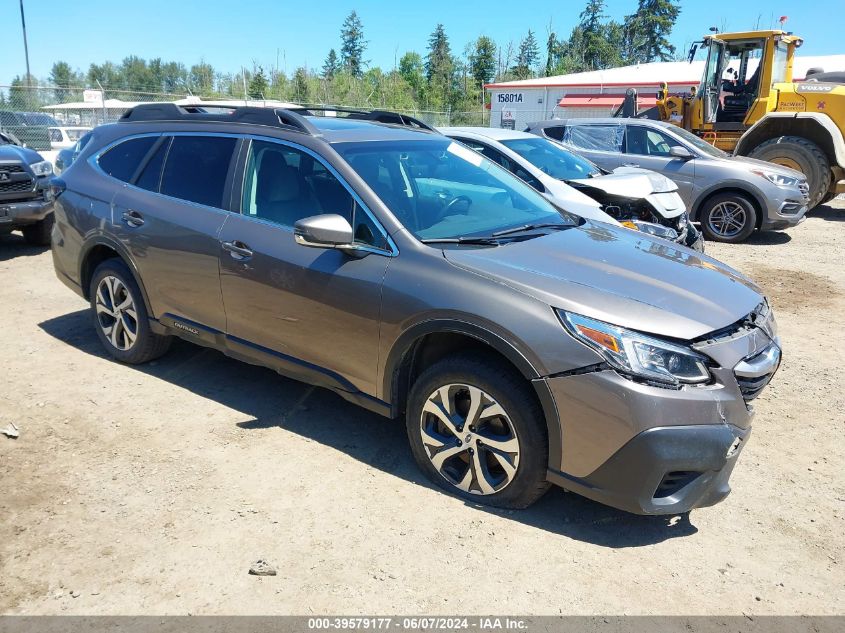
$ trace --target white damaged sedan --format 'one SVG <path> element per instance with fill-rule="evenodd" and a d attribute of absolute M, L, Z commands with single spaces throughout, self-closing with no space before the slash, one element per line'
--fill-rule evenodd
<path fill-rule="evenodd" d="M 605 172 L 588 160 L 565 149 L 559 144 L 531 134 L 507 129 L 476 127 L 442 127 L 438 131 L 482 154 L 516 175 L 567 210 L 592 220 L 605 221 L 611 219 L 625 226 L 667 239 L 703 252 L 704 243 L 700 233 L 688 220 L 688 213 L 675 183 L 665 176 L 649 170 L 632 167 L 620 167 L 612 172 Z"/>

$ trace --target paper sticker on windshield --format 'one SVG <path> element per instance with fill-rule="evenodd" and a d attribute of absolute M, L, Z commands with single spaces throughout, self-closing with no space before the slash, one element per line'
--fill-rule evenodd
<path fill-rule="evenodd" d="M 447 147 L 447 151 L 478 167 L 482 164 L 483 158 L 481 155 L 470 149 L 458 143 L 453 142 Z"/>

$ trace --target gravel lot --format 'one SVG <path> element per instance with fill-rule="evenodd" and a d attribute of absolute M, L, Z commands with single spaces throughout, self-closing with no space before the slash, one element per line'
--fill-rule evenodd
<path fill-rule="evenodd" d="M 49 251 L 30 248 L 16 235 L 0 237 L 1 356 L 0 429 L 12 421 L 21 428 L 17 441 L 0 436 L 0 614 L 97 614 L 526 613 L 537 614 L 836 614 L 845 606 L 845 276 L 845 203 L 838 201 L 789 232 L 758 235 L 740 247 L 708 244 L 708 252 L 751 275 L 767 289 L 778 316 L 786 356 L 780 374 L 756 404 L 755 430 L 732 478 L 734 492 L 723 504 L 672 520 L 628 515 L 555 489 L 527 512 L 491 511 L 447 496 L 424 481 L 412 461 L 402 426 L 352 406 L 334 395 L 182 342 L 157 363 L 142 367 L 123 366 L 106 359 L 89 322 L 85 303 L 55 279 Z M 260 557 L 278 566 L 276 577 L 249 576 L 247 570 Z"/>

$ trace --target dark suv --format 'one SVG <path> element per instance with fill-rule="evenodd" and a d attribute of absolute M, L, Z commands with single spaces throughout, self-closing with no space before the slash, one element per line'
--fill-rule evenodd
<path fill-rule="evenodd" d="M 52 175 L 52 165 L 36 152 L 20 145 L 17 139 L 8 134 L 0 133 L 0 234 L 18 229 L 22 231 L 26 241 L 31 244 L 44 246 L 49 244 L 52 226 L 53 191 L 48 178 Z"/>
<path fill-rule="evenodd" d="M 638 232 L 589 222 L 561 210 L 509 172 L 464 146 L 423 128 L 301 111 L 241 108 L 217 112 L 190 112 L 168 103 L 136 107 L 115 124 L 99 127 L 64 176 L 53 235 L 53 255 L 58 278 L 90 301 L 93 324 L 106 350 L 119 361 L 136 364 L 162 355 L 174 335 L 332 390 L 349 400 L 388 417 L 404 416 L 413 455 L 431 480 L 468 499 L 506 507 L 524 507 L 538 498 L 551 482 L 615 506 L 639 513 L 679 512 L 718 502 L 728 494 L 728 477 L 750 431 L 751 403 L 776 371 L 781 356 L 772 313 L 756 286 L 741 274 L 702 254 Z"/>

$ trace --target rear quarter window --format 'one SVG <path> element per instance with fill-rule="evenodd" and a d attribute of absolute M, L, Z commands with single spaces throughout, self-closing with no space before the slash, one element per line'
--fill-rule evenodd
<path fill-rule="evenodd" d="M 565 126 L 555 126 L 553 127 L 547 127 L 543 129 L 546 136 L 555 140 L 561 141 L 563 138 L 565 130 Z"/>
<path fill-rule="evenodd" d="M 101 169 L 107 174 L 122 181 L 127 182 L 131 179 L 136 170 L 157 139 L 157 137 L 150 136 L 126 140 L 116 145 L 100 156 L 98 163 Z"/>
<path fill-rule="evenodd" d="M 565 143 L 587 150 L 611 152 L 622 152 L 624 129 L 621 125 L 577 125 L 567 127 L 561 140 Z"/>
<path fill-rule="evenodd" d="M 224 208 L 223 197 L 230 165 L 237 139 L 230 137 L 196 136 L 175 136 L 170 147 L 162 175 L 160 190 L 162 194 L 211 207 Z"/>

